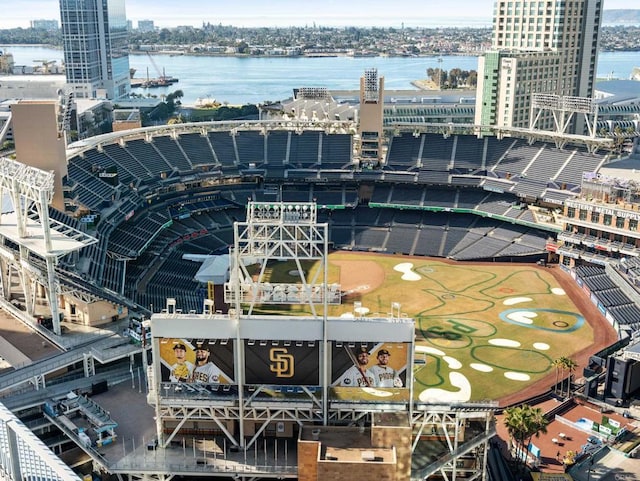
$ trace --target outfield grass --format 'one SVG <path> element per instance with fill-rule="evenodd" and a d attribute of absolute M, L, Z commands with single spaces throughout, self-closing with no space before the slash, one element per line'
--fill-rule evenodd
<path fill-rule="evenodd" d="M 352 311 L 355 300 L 370 309 L 369 316 L 388 316 L 393 302 L 400 303 L 402 315 L 416 319 L 416 364 L 414 368 L 414 395 L 422 399 L 440 399 L 473 400 L 496 399 L 519 391 L 555 370 L 551 361 L 561 356 L 570 357 L 592 343 L 594 334 L 569 297 L 562 290 L 548 270 L 520 264 L 449 264 L 435 260 L 374 254 L 337 252 L 329 256 L 329 282 L 339 282 L 346 293 L 340 306 L 331 306 L 329 314 L 337 316 Z M 296 282 L 296 278 L 287 273 L 292 270 L 292 262 L 276 262 L 270 268 L 271 282 Z M 276 311 L 285 313 L 308 313 L 306 306 L 277 306 Z M 400 272 L 393 268 L 402 263 L 412 263 L 410 271 Z M 319 268 L 318 264 L 306 264 L 309 274 Z M 402 280 L 409 273 L 420 280 Z"/>

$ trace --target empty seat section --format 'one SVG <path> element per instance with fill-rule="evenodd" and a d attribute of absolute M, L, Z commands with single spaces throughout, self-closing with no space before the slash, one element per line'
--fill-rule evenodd
<path fill-rule="evenodd" d="M 325 134 L 322 142 L 321 169 L 340 169 L 351 164 L 352 144 L 352 136 L 347 134 Z"/>
<path fill-rule="evenodd" d="M 453 168 L 463 171 L 474 171 L 482 168 L 485 138 L 478 139 L 476 136 L 456 136 L 456 147 Z"/>
<path fill-rule="evenodd" d="M 320 139 L 321 132 L 304 131 L 300 134 L 294 134 L 290 136 L 290 151 L 289 160 L 290 166 L 298 168 L 310 168 L 318 165 L 318 155 Z"/>
<path fill-rule="evenodd" d="M 213 149 L 220 164 L 223 170 L 237 170 L 237 162 L 234 144 L 232 135 L 229 132 L 223 131 L 221 132 L 209 132 L 208 136 Z"/>
<path fill-rule="evenodd" d="M 273 132 L 270 132 L 267 137 L 267 162 L 270 168 L 277 166 L 283 166 L 288 164 L 288 159 L 287 155 L 289 138 L 290 132 L 277 131 Z"/>
<path fill-rule="evenodd" d="M 411 133 L 406 132 L 398 136 L 392 137 L 390 146 L 387 155 L 387 159 L 385 169 L 402 170 L 406 170 L 416 168 L 418 164 L 422 136 L 416 137 Z"/>
<path fill-rule="evenodd" d="M 239 163 L 244 167 L 248 167 L 254 165 L 257 167 L 263 166 L 265 158 L 265 137 L 256 131 L 239 131 L 234 138 L 237 147 Z"/>
<path fill-rule="evenodd" d="M 212 166 L 217 164 L 206 136 L 204 136 L 199 133 L 188 133 L 184 134 L 181 134 L 178 141 L 190 162 L 194 166 Z"/>
<path fill-rule="evenodd" d="M 178 145 L 177 142 L 168 136 L 158 136 L 153 138 L 153 141 L 157 149 L 162 153 L 164 157 L 174 169 L 183 173 L 192 171 L 193 167 L 189 162 Z"/>
<path fill-rule="evenodd" d="M 154 148 L 152 144 L 142 139 L 127 140 L 126 147 L 130 154 L 136 158 L 138 162 L 144 166 L 148 171 L 157 176 L 158 176 L 164 173 L 169 173 L 174 169 L 167 162 L 160 152 Z"/>

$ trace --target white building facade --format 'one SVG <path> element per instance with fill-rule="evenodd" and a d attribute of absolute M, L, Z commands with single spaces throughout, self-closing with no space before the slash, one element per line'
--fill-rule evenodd
<path fill-rule="evenodd" d="M 546 93 L 564 96 L 592 97 L 596 71 L 599 34 L 602 8 L 602 0 L 509 1 L 499 0 L 495 3 L 492 49 L 479 58 L 478 93 L 476 100 L 476 124 L 526 128 L 530 123 L 531 93 Z M 551 128 L 551 117 L 547 117 L 542 125 Z M 582 126 L 576 125 L 574 130 L 579 133 Z"/>

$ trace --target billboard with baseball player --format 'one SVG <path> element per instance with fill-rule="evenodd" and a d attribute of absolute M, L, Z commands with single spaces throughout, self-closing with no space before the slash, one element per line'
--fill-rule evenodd
<path fill-rule="evenodd" d="M 267 385 L 320 386 L 320 357 L 319 343 L 314 342 L 262 341 L 254 340 L 245 340 L 244 352 L 245 364 L 244 379 L 246 384 Z"/>
<path fill-rule="evenodd" d="M 210 339 L 185 339 L 161 338 L 159 342 L 161 382 L 178 382 L 212 384 L 234 384 L 234 354 L 233 343 L 229 341 Z"/>
<path fill-rule="evenodd" d="M 406 379 L 410 348 L 408 343 L 377 343 L 371 342 L 349 343 L 333 342 L 332 347 L 331 384 L 336 394 L 347 393 L 356 389 L 363 394 L 368 393 L 382 392 L 386 394 L 408 390 Z M 358 392 L 350 394 L 359 397 Z"/>

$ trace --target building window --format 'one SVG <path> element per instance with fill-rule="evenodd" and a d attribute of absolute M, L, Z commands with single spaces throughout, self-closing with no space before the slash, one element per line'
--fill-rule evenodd
<path fill-rule="evenodd" d="M 598 223 L 600 222 L 600 213 L 594 212 L 592 212 L 591 215 L 591 222 Z"/>
<path fill-rule="evenodd" d="M 616 217 L 616 227 L 621 229 L 624 228 L 625 218 L 623 217 Z"/>
<path fill-rule="evenodd" d="M 638 223 L 638 221 L 634 219 L 630 219 L 629 222 L 629 230 L 632 231 L 637 231 Z"/>
<path fill-rule="evenodd" d="M 576 210 L 574 207 L 568 207 L 567 210 L 567 217 L 571 218 L 575 218 Z"/>
<path fill-rule="evenodd" d="M 587 221 L 588 211 L 584 209 L 580 209 L 579 214 L 579 219 L 583 221 Z"/>
<path fill-rule="evenodd" d="M 604 225 L 610 226 L 612 223 L 612 215 L 610 214 L 604 214 L 604 222 L 603 220 Z"/>

